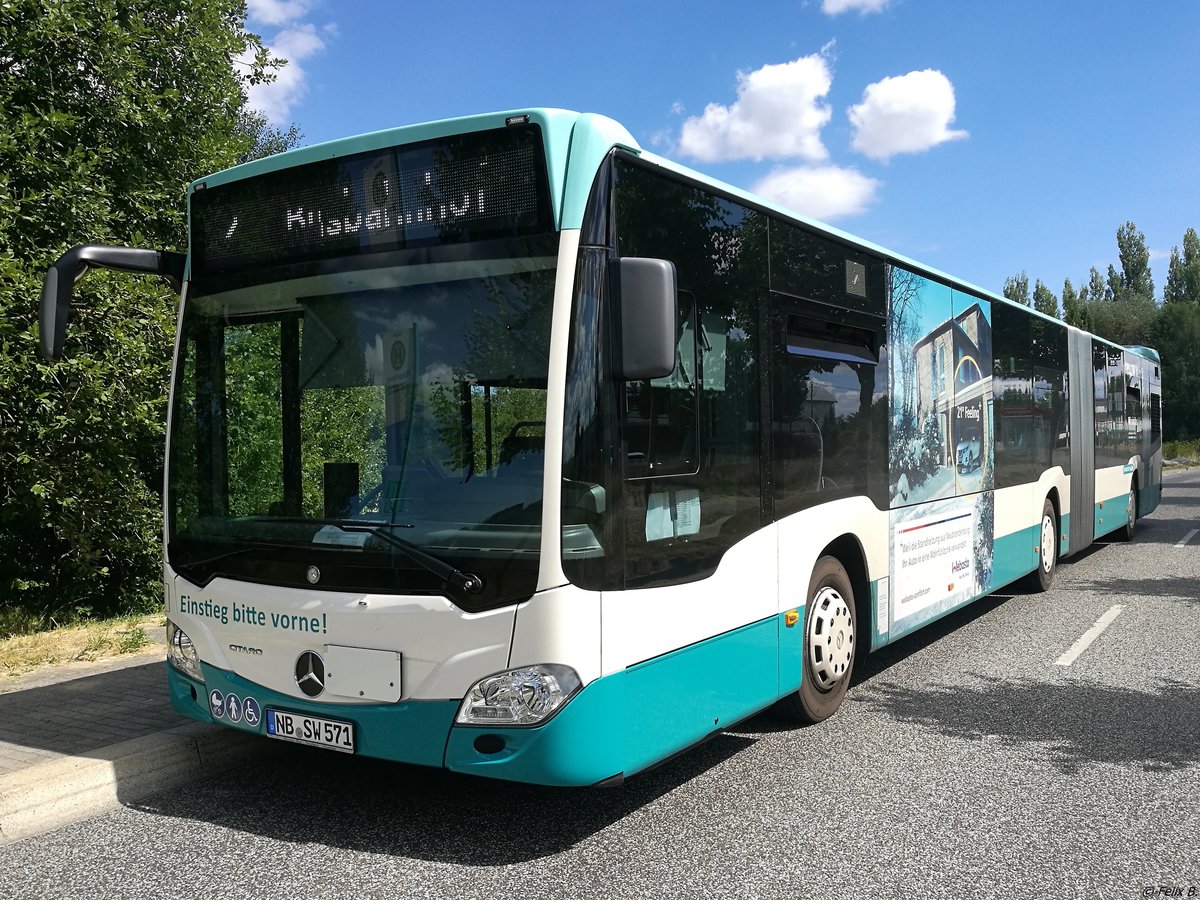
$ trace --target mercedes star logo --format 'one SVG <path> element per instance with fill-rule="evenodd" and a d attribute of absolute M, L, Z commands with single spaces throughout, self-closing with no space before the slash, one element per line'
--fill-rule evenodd
<path fill-rule="evenodd" d="M 310 565 L 307 569 L 306 574 L 306 578 L 310 584 L 317 584 L 321 578 L 321 573 L 318 567 L 314 565 Z"/>
<path fill-rule="evenodd" d="M 320 655 L 314 651 L 309 650 L 302 653 L 297 659 L 295 667 L 295 681 L 302 692 L 309 697 L 315 697 L 323 692 L 325 673 L 323 661 Z"/>

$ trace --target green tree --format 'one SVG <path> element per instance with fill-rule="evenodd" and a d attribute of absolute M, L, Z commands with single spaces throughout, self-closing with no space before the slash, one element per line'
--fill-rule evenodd
<path fill-rule="evenodd" d="M 1152 338 L 1152 345 L 1159 351 L 1162 361 L 1163 427 L 1165 440 L 1191 439 L 1200 436 L 1200 336 L 1200 303 L 1168 303 L 1159 311 Z"/>
<path fill-rule="evenodd" d="M 1116 232 L 1119 260 L 1121 264 L 1120 291 L 1114 290 L 1114 299 L 1123 300 L 1137 297 L 1153 301 L 1155 294 L 1150 264 L 1150 255 L 1143 234 L 1132 221 L 1126 221 Z"/>
<path fill-rule="evenodd" d="M 1121 302 L 1093 303 L 1088 305 L 1087 312 L 1091 329 L 1096 334 L 1121 345 L 1152 345 L 1157 312 L 1157 308 L 1152 300 L 1132 296 Z"/>
<path fill-rule="evenodd" d="M 1106 287 L 1104 278 L 1094 265 L 1090 268 L 1088 280 L 1080 289 L 1080 302 L 1084 304 L 1106 300 Z"/>
<path fill-rule="evenodd" d="M 265 115 L 253 109 L 244 109 L 239 113 L 237 130 L 239 139 L 248 139 L 248 148 L 238 157 L 237 162 L 241 163 L 277 154 L 298 146 L 303 138 L 303 133 L 295 123 L 284 129 L 270 124 Z"/>
<path fill-rule="evenodd" d="M 1178 246 L 1172 248 L 1166 285 L 1164 291 L 1164 302 L 1169 303 L 1200 303 L 1200 238 L 1194 228 L 1189 228 L 1185 233 L 1183 240 L 1183 252 L 1181 256 Z"/>
<path fill-rule="evenodd" d="M 1020 274 L 1007 277 L 1003 287 L 1003 296 L 1012 301 L 1029 307 L 1031 303 L 1029 289 L 1029 283 L 1027 273 L 1023 271 Z"/>
<path fill-rule="evenodd" d="M 1063 317 L 1066 323 L 1085 330 L 1089 328 L 1084 299 L 1082 295 L 1076 292 L 1069 276 L 1064 282 L 1062 293 Z"/>
<path fill-rule="evenodd" d="M 1033 294 L 1033 307 L 1038 311 L 1055 318 L 1059 318 L 1058 299 L 1054 294 L 1041 280 L 1037 278 Z"/>
<path fill-rule="evenodd" d="M 255 140 L 242 122 L 246 84 L 268 78 L 274 65 L 258 38 L 245 30 L 244 0 L 8 0 L 0 4 L 0 260 L 0 629 L 4 629 L 4 605 L 33 611 L 42 621 L 149 605 L 158 594 L 163 430 L 177 297 L 161 284 L 103 273 L 80 283 L 79 302 L 63 363 L 49 368 L 37 356 L 36 302 L 45 268 L 63 251 L 76 243 L 97 242 L 182 249 L 186 239 L 183 189 L 189 180 L 230 165 L 250 152 Z"/>
<path fill-rule="evenodd" d="M 1124 298 L 1125 294 L 1125 283 L 1122 273 L 1118 272 L 1112 264 L 1108 264 L 1107 276 L 1103 296 L 1104 300 L 1108 302 L 1116 301 Z"/>

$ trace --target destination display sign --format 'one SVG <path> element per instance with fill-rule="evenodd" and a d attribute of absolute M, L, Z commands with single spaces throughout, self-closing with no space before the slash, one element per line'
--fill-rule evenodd
<path fill-rule="evenodd" d="M 384 251 L 502 237 L 518 237 L 552 230 L 552 219 L 540 128 L 527 124 L 468 134 L 318 162 L 197 191 L 191 197 L 193 276 L 213 275 L 359 253 Z"/>

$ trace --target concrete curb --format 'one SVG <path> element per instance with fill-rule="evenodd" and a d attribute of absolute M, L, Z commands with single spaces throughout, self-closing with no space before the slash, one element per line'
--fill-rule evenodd
<path fill-rule="evenodd" d="M 83 756 L 71 756 L 44 762 L 0 777 L 0 846 L 51 831 L 217 772 L 245 763 L 267 752 L 271 743 L 256 735 L 195 723 L 129 740 L 92 751 Z"/>

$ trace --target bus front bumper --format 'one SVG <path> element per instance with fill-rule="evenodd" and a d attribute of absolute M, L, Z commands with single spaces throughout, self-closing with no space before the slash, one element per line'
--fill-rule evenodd
<path fill-rule="evenodd" d="M 454 725 L 460 700 L 409 700 L 396 703 L 362 704 L 312 703 L 272 691 L 228 671 L 202 663 L 203 684 L 180 673 L 168 661 L 167 668 L 172 708 L 195 720 L 266 736 L 266 710 L 277 710 L 354 724 L 356 754 L 398 762 L 445 768 L 457 772 L 507 780 L 556 786 L 587 786 L 618 778 L 622 775 L 621 742 L 611 726 L 619 703 L 619 679 L 601 678 L 582 690 L 553 717 L 539 727 L 499 728 Z M 263 712 L 255 724 L 248 724 L 243 716 L 235 723 L 226 715 L 215 717 L 208 698 L 216 690 L 226 699 L 233 694 L 244 709 L 246 699 L 252 699 Z"/>

